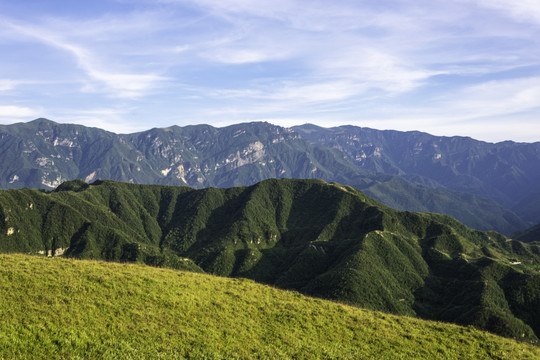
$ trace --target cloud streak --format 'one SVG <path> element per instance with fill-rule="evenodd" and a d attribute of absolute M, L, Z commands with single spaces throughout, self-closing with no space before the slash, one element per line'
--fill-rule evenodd
<path fill-rule="evenodd" d="M 113 96 L 124 98 L 135 98 L 143 96 L 149 91 L 157 87 L 159 83 L 167 80 L 167 78 L 156 74 L 145 74 L 117 72 L 103 68 L 98 64 L 99 62 L 91 51 L 82 46 L 70 42 L 63 39 L 61 35 L 29 24 L 19 24 L 3 20 L 1 24 L 20 35 L 33 39 L 58 49 L 68 52 L 76 59 L 79 66 L 86 74 L 90 80 L 100 83 L 101 86 L 87 83 L 84 88 L 87 91 L 104 91 Z"/>
<path fill-rule="evenodd" d="M 38 109 L 34 109 L 27 107 L 22 106 L 6 105 L 0 105 L 0 118 L 3 118 L 9 120 L 14 118 L 18 119 L 19 122 L 21 118 L 30 118 L 39 115 L 42 110 Z"/>
<path fill-rule="evenodd" d="M 511 16 L 520 21 L 525 21 L 540 24 L 540 3 L 535 0 L 522 0 L 518 1 L 506 0 L 475 0 L 479 5 L 488 8 L 499 10 L 502 14 Z"/>
<path fill-rule="evenodd" d="M 11 90 L 18 86 L 21 82 L 19 81 L 8 79 L 0 79 L 0 91 L 6 91 Z"/>

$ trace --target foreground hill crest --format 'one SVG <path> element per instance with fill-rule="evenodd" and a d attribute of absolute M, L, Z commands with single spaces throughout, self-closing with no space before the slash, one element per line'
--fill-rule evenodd
<path fill-rule="evenodd" d="M 474 329 L 375 312 L 303 296 L 295 292 L 279 290 L 244 279 L 234 279 L 134 265 L 60 259 L 48 259 L 25 255 L 0 255 L 0 357 L 12 359 L 21 358 L 54 358 L 221 359 L 225 358 L 258 359 L 358 359 L 391 358 L 531 359 L 540 357 L 539 347 L 499 337 Z"/>

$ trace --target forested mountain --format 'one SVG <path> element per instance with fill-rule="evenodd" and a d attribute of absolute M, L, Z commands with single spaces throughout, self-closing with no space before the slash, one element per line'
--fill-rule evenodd
<path fill-rule="evenodd" d="M 306 126 L 293 130 L 265 123 L 248 123 L 219 128 L 206 125 L 152 129 L 141 133 L 121 135 L 79 125 L 59 124 L 43 118 L 28 123 L 0 126 L 0 189 L 27 187 L 53 189 L 64 181 L 80 178 L 88 182 L 100 179 L 146 184 L 187 185 L 198 188 L 250 185 L 269 178 L 318 178 L 354 186 L 388 205 L 402 210 L 427 211 L 449 214 L 468 225 L 481 230 L 495 230 L 508 235 L 533 224 L 536 213 L 535 203 L 528 203 L 512 210 L 519 211 L 519 216 L 494 200 L 501 197 L 478 191 L 475 184 L 472 190 L 444 184 L 436 175 L 414 173 L 412 165 L 407 168 L 408 172 L 387 165 L 387 154 L 381 166 L 366 166 L 367 162 L 375 164 L 385 151 L 373 149 L 358 156 L 345 146 L 353 140 L 344 143 L 343 148 L 335 148 L 341 139 L 313 141 L 321 128 Z M 527 189 L 525 180 L 520 181 L 523 186 L 517 194 L 521 196 Z M 420 163 L 431 157 L 427 155 L 412 161 Z M 515 172 L 522 173 L 521 169 L 511 167 L 509 176 Z M 526 179 L 535 179 L 533 175 L 527 173 Z M 431 166 L 436 174 L 439 170 L 438 166 Z M 471 192 L 456 191 L 451 188 L 457 188 Z M 395 174 L 382 174 L 377 171 L 391 172 Z M 477 196 L 477 192 L 487 196 Z M 359 161 L 365 156 L 366 161 Z"/>
<path fill-rule="evenodd" d="M 537 342 L 540 334 L 540 274 L 540 245 L 510 240 L 494 232 L 475 231 L 444 215 L 398 211 L 376 202 L 352 187 L 316 180 L 270 179 L 248 187 L 194 189 L 190 188 L 97 181 L 90 185 L 80 180 L 64 183 L 51 193 L 30 189 L 0 191 L 0 251 L 70 256 L 78 258 L 132 261 L 235 277 L 243 277 L 280 287 L 381 311 L 472 325 L 506 336 Z"/>
<path fill-rule="evenodd" d="M 530 224 L 535 224 L 540 222 L 540 192 L 536 193 L 531 193 L 516 204 L 511 208 L 517 216 L 526 221 Z"/>

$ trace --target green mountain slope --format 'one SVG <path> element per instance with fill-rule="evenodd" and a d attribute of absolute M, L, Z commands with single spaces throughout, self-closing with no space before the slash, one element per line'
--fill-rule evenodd
<path fill-rule="evenodd" d="M 319 178 L 357 187 L 390 206 L 405 210 L 438 212 L 452 215 L 468 225 L 481 230 L 493 230 L 506 234 L 525 229 L 531 225 L 494 201 L 475 195 L 461 193 L 445 188 L 438 182 L 418 177 L 405 177 L 398 175 L 381 175 L 365 169 L 345 151 L 320 144 L 311 143 L 292 130 L 266 123 L 247 123 L 218 128 L 206 125 L 154 129 L 134 134 L 115 134 L 98 129 L 78 125 L 60 124 L 44 119 L 38 119 L 31 122 L 0 127 L 0 189 L 27 187 L 53 189 L 66 180 L 83 179 L 88 182 L 102 179 L 145 184 L 186 185 L 197 188 L 250 185 L 269 178 Z M 528 216 L 530 207 L 526 207 L 523 216 Z"/>
<path fill-rule="evenodd" d="M 277 180 L 273 179 L 248 187 L 195 189 L 184 187 L 127 184 L 104 181 L 88 185 L 81 181 L 66 182 L 50 195 L 33 189 L 0 191 L 0 251 L 59 254 L 80 258 L 132 261 L 236 277 L 243 277 L 316 296 L 333 299 L 373 309 L 400 314 L 470 324 L 507 336 L 537 342 L 540 331 L 540 275 L 540 246 L 513 241 L 497 233 L 474 231 L 445 215 L 396 211 L 369 198 L 354 188 L 317 180 Z"/>
<path fill-rule="evenodd" d="M 540 191 L 535 193 L 530 193 L 524 198 L 512 207 L 513 212 L 523 219 L 531 224 L 536 224 L 540 222 Z"/>
<path fill-rule="evenodd" d="M 306 297 L 294 292 L 287 292 L 242 279 L 233 279 L 133 265 L 59 259 L 50 259 L 18 255 L 0 256 L 0 358 L 15 359 L 71 358 L 146 359 L 220 359 L 225 358 L 264 359 L 389 359 L 431 358 L 476 359 L 532 359 L 540 357 L 539 347 L 496 336 L 473 329 L 385 314 Z"/>

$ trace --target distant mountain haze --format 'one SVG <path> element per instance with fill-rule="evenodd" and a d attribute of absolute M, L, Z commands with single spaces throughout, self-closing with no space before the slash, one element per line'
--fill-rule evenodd
<path fill-rule="evenodd" d="M 465 137 L 439 137 L 416 131 L 404 132 L 387 130 L 383 131 L 352 126 L 343 126 L 331 128 L 324 128 L 308 124 L 291 128 L 312 144 L 322 145 L 338 149 L 362 168 L 378 172 L 400 175 L 413 175 L 428 178 L 450 189 L 471 193 L 492 198 L 505 206 L 511 207 L 528 198 L 531 194 L 540 193 L 540 142 L 532 143 L 517 143 L 510 141 L 492 144 Z"/>
<path fill-rule="evenodd" d="M 512 238 L 519 241 L 526 242 L 540 242 L 540 223 L 528 229 L 523 231 L 519 231 L 513 234 L 512 233 Z"/>
<path fill-rule="evenodd" d="M 461 137 L 438 137 L 418 132 L 382 131 L 351 126 L 326 129 L 312 125 L 297 126 L 289 129 L 262 122 L 237 124 L 221 128 L 204 125 L 155 129 L 133 134 L 115 134 L 100 129 L 68 124 L 59 124 L 46 119 L 38 119 L 31 122 L 0 126 L 0 188 L 6 189 L 27 187 L 53 189 L 65 181 L 79 178 L 89 182 L 102 179 L 145 184 L 186 185 L 197 188 L 250 185 L 269 178 L 318 178 L 353 186 L 392 207 L 403 210 L 436 212 L 448 214 L 470 226 L 482 230 L 494 230 L 506 234 L 525 229 L 540 221 L 540 199 L 530 195 L 540 193 L 540 143 L 526 144 L 508 142 L 492 144 Z"/>

